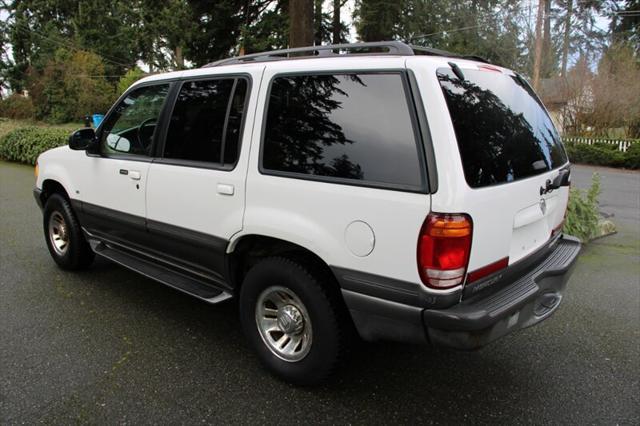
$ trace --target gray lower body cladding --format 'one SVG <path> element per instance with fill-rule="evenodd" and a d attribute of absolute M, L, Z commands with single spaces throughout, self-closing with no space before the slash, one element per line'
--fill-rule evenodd
<path fill-rule="evenodd" d="M 513 331 L 534 325 L 549 317 L 560 305 L 567 282 L 571 274 L 581 247 L 580 242 L 575 238 L 564 236 L 553 242 L 535 262 L 526 262 L 524 268 L 518 268 L 517 278 L 508 283 L 503 283 L 498 290 L 491 292 L 484 291 L 473 297 L 464 298 L 461 302 L 459 292 L 455 297 L 459 300 L 447 308 L 417 306 L 356 291 L 350 283 L 343 285 L 342 292 L 356 327 L 362 338 L 369 341 L 386 340 L 433 344 L 467 350 L 481 347 Z M 335 271 L 341 284 L 345 283 L 343 271 Z"/>

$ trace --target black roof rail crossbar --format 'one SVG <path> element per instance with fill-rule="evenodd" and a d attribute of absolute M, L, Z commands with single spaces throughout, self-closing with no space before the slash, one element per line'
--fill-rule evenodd
<path fill-rule="evenodd" d="M 442 56 L 463 59 L 475 60 L 480 62 L 489 63 L 489 61 L 482 57 L 474 55 L 464 55 L 446 51 L 438 49 L 420 46 L 413 45 L 409 45 L 414 52 L 414 54 L 425 55 L 438 56 Z"/>
<path fill-rule="evenodd" d="M 264 52 L 251 54 L 219 60 L 205 65 L 204 64 L 203 68 L 250 62 L 262 62 L 276 60 L 280 60 L 289 58 L 291 54 L 310 53 L 311 55 L 305 56 L 301 55 L 296 57 L 333 56 L 341 56 L 333 51 L 338 50 L 354 51 L 351 55 L 389 55 L 412 56 L 418 54 L 438 56 L 443 56 L 466 59 L 472 59 L 484 62 L 488 62 L 482 58 L 471 56 L 466 56 L 431 48 L 411 45 L 398 41 L 385 41 L 383 42 L 369 42 L 314 46 L 285 49 Z M 371 53 L 357 52 L 360 50 L 372 50 L 374 49 L 386 49 L 386 51 L 375 50 Z"/>

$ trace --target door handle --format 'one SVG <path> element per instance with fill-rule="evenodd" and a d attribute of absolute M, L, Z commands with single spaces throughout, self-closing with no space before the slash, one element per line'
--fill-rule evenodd
<path fill-rule="evenodd" d="M 218 184 L 217 187 L 217 192 L 222 195 L 228 195 L 230 196 L 234 194 L 234 186 L 229 184 Z"/>
<path fill-rule="evenodd" d="M 133 180 L 139 180 L 141 179 L 141 175 L 139 171 L 129 171 L 128 176 Z"/>

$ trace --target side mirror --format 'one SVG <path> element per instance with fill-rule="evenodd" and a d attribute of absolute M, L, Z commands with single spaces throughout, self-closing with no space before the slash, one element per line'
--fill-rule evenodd
<path fill-rule="evenodd" d="M 96 135 L 94 129 L 90 128 L 81 128 L 72 133 L 69 138 L 69 145 L 70 149 L 75 150 L 86 150 L 90 149 L 96 145 Z"/>

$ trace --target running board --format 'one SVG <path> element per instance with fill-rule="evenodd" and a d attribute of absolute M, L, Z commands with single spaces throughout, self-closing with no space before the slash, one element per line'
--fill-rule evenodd
<path fill-rule="evenodd" d="M 213 304 L 219 303 L 232 297 L 232 295 L 226 291 L 215 288 L 208 284 L 136 256 L 109 246 L 100 241 L 93 249 L 97 255 L 101 256 L 154 280 L 180 291 L 200 299 L 208 303 Z"/>

